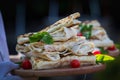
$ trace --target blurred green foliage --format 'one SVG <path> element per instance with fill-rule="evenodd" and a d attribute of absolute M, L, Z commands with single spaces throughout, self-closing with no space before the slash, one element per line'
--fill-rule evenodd
<path fill-rule="evenodd" d="M 115 43 L 116 48 L 120 50 L 120 41 L 119 43 Z"/>

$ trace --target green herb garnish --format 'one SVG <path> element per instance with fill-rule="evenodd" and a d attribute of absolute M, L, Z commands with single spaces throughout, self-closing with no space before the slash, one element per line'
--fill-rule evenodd
<path fill-rule="evenodd" d="M 41 40 L 43 42 L 47 44 L 52 44 L 53 43 L 53 39 L 52 38 L 50 35 L 44 35 Z"/>
<path fill-rule="evenodd" d="M 40 41 L 40 40 L 42 37 L 41 33 L 37 32 L 39 33 L 36 33 L 30 36 L 29 39 L 30 43 L 36 42 Z"/>
<path fill-rule="evenodd" d="M 103 48 L 104 47 L 99 47 L 99 48 L 101 52 L 101 54 L 108 54 L 108 51 Z"/>
<path fill-rule="evenodd" d="M 30 43 L 41 41 L 47 44 L 52 44 L 53 43 L 53 39 L 51 35 L 47 32 L 38 32 L 34 34 L 29 37 Z"/>
<path fill-rule="evenodd" d="M 84 37 L 85 35 L 86 39 L 90 39 L 92 32 L 92 27 L 94 26 L 90 25 L 87 25 L 83 24 L 85 25 L 81 24 L 78 26 L 80 27 L 80 31 L 83 35 Z"/>

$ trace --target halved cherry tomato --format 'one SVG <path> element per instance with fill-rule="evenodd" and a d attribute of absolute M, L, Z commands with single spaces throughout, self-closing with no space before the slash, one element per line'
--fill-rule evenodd
<path fill-rule="evenodd" d="M 108 50 L 112 51 L 116 49 L 115 45 L 112 46 L 107 48 L 107 50 Z"/>
<path fill-rule="evenodd" d="M 77 33 L 77 36 L 83 36 L 82 33 Z"/>
<path fill-rule="evenodd" d="M 21 66 L 23 69 L 32 69 L 32 65 L 30 61 L 27 59 L 26 59 L 22 61 Z"/>
<path fill-rule="evenodd" d="M 72 60 L 70 64 L 72 68 L 76 68 L 80 67 L 80 63 L 77 59 L 73 59 L 75 60 Z"/>
<path fill-rule="evenodd" d="M 100 54 L 102 53 L 98 50 L 94 51 L 93 52 L 94 55 Z"/>

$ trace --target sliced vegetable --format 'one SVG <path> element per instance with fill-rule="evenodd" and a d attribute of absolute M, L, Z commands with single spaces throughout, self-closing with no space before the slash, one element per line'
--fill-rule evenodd
<path fill-rule="evenodd" d="M 110 62 L 114 60 L 115 60 L 115 58 L 108 55 L 103 54 L 94 55 L 96 56 L 96 62 L 99 63 L 105 63 Z"/>
<path fill-rule="evenodd" d="M 80 31 L 83 35 L 84 37 L 85 35 L 86 39 L 90 39 L 92 32 L 92 27 L 94 26 L 90 25 L 87 25 L 83 24 L 85 25 L 81 24 L 78 26 L 80 27 Z"/>
<path fill-rule="evenodd" d="M 70 64 L 72 68 L 76 68 L 80 67 L 80 62 L 79 61 L 75 59 L 76 60 L 72 60 Z"/>
<path fill-rule="evenodd" d="M 51 35 L 47 32 L 38 32 L 34 34 L 29 37 L 30 42 L 33 43 L 31 42 L 36 42 L 41 41 L 47 44 L 52 44 L 53 43 L 53 39 Z"/>
<path fill-rule="evenodd" d="M 96 56 L 96 62 L 99 63 L 103 63 L 103 60 L 104 56 L 99 54 L 97 55 Z"/>

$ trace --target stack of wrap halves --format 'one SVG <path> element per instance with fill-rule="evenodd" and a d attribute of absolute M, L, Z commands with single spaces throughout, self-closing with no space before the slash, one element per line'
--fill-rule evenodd
<path fill-rule="evenodd" d="M 47 32 L 52 36 L 54 43 L 52 44 L 46 44 L 40 41 L 31 43 L 30 44 L 29 37 L 32 35 L 36 33 L 36 32 L 33 32 L 18 36 L 17 40 L 16 51 L 19 53 L 21 53 L 30 58 L 32 65 L 32 69 L 48 69 L 62 67 L 69 67 L 72 60 L 76 59 L 80 61 L 81 66 L 94 65 L 96 64 L 96 58 L 92 53 L 93 51 L 97 49 L 97 47 L 108 47 L 113 45 L 114 44 L 112 40 L 110 40 L 107 34 L 100 24 L 97 20 L 89 21 L 83 21 L 85 22 L 80 21 L 77 19 L 76 18 L 80 17 L 80 13 L 76 12 L 76 13 L 70 15 L 58 21 L 46 28 L 38 32 Z M 81 24 L 93 25 L 91 37 L 91 39 L 86 39 L 86 37 L 82 36 L 78 36 L 76 35 L 80 32 L 79 27 L 80 23 Z"/>

